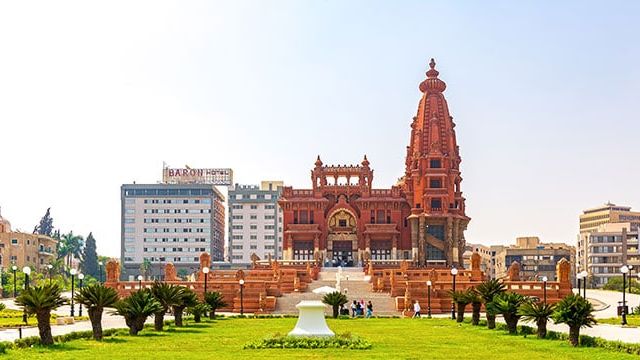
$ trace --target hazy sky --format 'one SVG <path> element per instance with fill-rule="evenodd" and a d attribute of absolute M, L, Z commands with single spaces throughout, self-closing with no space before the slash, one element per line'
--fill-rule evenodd
<path fill-rule="evenodd" d="M 513 242 L 518 235 L 539 235 L 543 241 L 575 242 L 579 211 L 611 201 L 640 209 L 640 96 L 639 2 L 626 2 L 488 1 L 286 1 L 155 1 L 0 2 L 0 207 L 14 227 L 30 232 L 49 206 L 56 226 L 64 232 L 95 233 L 100 254 L 120 255 L 120 184 L 135 181 L 153 183 L 160 180 L 163 160 L 174 166 L 232 167 L 238 183 L 257 183 L 262 179 L 281 179 L 295 187 L 310 188 L 310 171 L 318 153 L 325 163 L 356 164 L 366 152 L 375 172 L 374 187 L 387 188 L 403 174 L 405 149 L 429 58 L 435 56 L 440 76 L 448 85 L 445 95 L 457 125 L 468 214 L 472 219 L 466 234 L 467 242 L 491 244 Z"/>

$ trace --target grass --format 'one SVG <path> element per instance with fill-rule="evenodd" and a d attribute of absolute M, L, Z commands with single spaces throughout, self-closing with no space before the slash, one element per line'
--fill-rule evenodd
<path fill-rule="evenodd" d="M 621 325 L 621 317 L 613 317 L 615 318 L 598 319 L 598 323 L 601 324 Z M 640 326 L 640 315 L 627 315 L 627 320 L 628 326 Z"/>
<path fill-rule="evenodd" d="M 5 309 L 0 312 L 0 328 L 16 328 L 20 326 L 33 326 L 37 326 L 37 322 L 34 316 L 29 316 L 27 319 L 28 323 L 25 325 L 23 321 L 23 313 L 21 310 Z M 73 318 L 77 321 L 84 320 L 88 320 L 88 317 L 85 316 L 81 317 L 76 316 Z M 55 324 L 56 320 L 56 316 L 54 313 L 51 318 L 51 325 Z"/>
<path fill-rule="evenodd" d="M 138 336 L 118 336 L 99 342 L 91 340 L 76 340 L 46 348 L 38 347 L 27 349 L 8 350 L 6 355 L 0 355 L 0 359 L 111 359 L 173 359 L 177 360 L 196 359 L 334 359 L 437 359 L 512 359 L 516 357 L 530 359 L 546 359 L 551 357 L 555 360 L 576 359 L 638 359 L 636 356 L 594 348 L 572 348 L 566 341 L 548 340 L 538 340 L 533 336 L 512 336 L 501 330 L 490 330 L 465 324 L 459 325 L 447 319 L 385 319 L 327 320 L 331 329 L 338 333 L 350 332 L 373 343 L 372 350 L 317 349 L 280 349 L 242 350 L 243 344 L 278 333 L 286 333 L 294 327 L 296 318 L 272 319 L 235 319 L 218 320 L 201 324 L 190 324 L 184 328 L 169 326 L 165 332 L 155 332 L 147 328 Z"/>

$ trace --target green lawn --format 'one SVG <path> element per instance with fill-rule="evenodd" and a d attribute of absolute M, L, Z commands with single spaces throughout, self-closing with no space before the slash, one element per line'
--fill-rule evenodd
<path fill-rule="evenodd" d="M 136 359 L 267 359 L 340 359 L 344 360 L 365 359 L 466 359 L 555 359 L 638 359 L 636 356 L 594 348 L 572 348 L 565 341 L 547 340 L 538 340 L 533 337 L 511 336 L 502 331 L 475 327 L 467 324 L 459 325 L 447 319 L 378 319 L 328 320 L 329 326 L 339 333 L 348 332 L 365 338 L 373 343 L 373 350 L 353 350 L 323 349 L 315 350 L 289 349 L 243 350 L 242 345 L 252 339 L 258 339 L 278 332 L 285 333 L 292 329 L 296 322 L 295 318 L 281 319 L 222 319 L 211 323 L 191 324 L 184 328 L 168 327 L 169 331 L 158 333 L 146 328 L 139 336 L 119 336 L 108 339 L 100 343 L 92 340 L 79 340 L 56 345 L 51 348 L 39 348 L 12 350 L 0 358 L 15 359 Z"/>
<path fill-rule="evenodd" d="M 0 312 L 0 328 L 16 328 L 21 326 L 25 326 L 23 319 L 23 312 L 19 310 L 5 309 Z M 37 326 L 37 321 L 35 316 L 30 316 L 26 319 L 28 321 L 26 326 Z M 87 316 L 80 317 L 75 315 L 74 319 L 77 321 L 82 320 L 88 320 Z M 51 324 L 55 324 L 56 320 L 55 321 L 56 316 L 54 314 L 51 318 Z"/>
<path fill-rule="evenodd" d="M 614 318 L 598 319 L 598 323 L 607 324 L 617 325 L 621 325 L 621 317 L 616 317 Z M 627 315 L 627 322 L 629 326 L 640 326 L 640 316 L 636 315 Z"/>

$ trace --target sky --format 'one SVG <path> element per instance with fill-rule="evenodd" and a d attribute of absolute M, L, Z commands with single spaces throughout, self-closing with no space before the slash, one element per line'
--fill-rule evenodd
<path fill-rule="evenodd" d="M 160 180 L 163 161 L 175 167 L 231 167 L 237 183 L 255 184 L 264 179 L 279 180 L 298 188 L 310 188 L 310 171 L 318 154 L 326 164 L 357 164 L 366 153 L 374 171 L 374 188 L 389 188 L 403 174 L 405 149 L 420 95 L 418 88 L 432 56 L 447 86 L 446 95 L 455 123 L 462 159 L 463 190 L 471 220 L 466 235 L 467 243 L 510 244 L 519 236 L 539 236 L 542 241 L 575 243 L 581 210 L 611 202 L 640 209 L 640 123 L 640 49 L 638 45 L 640 2 L 625 1 L 530 1 L 151 1 L 8 1 L 0 3 L 0 207 L 15 229 L 31 232 L 49 206 L 57 228 L 86 236 L 93 231 L 100 254 L 120 256 L 120 185 L 124 183 L 154 183 Z"/>

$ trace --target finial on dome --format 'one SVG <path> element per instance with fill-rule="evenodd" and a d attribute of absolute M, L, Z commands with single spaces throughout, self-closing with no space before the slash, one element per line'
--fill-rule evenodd
<path fill-rule="evenodd" d="M 318 154 L 317 159 L 315 163 L 316 166 L 319 167 L 323 165 L 322 161 L 321 160 L 319 155 Z"/>
<path fill-rule="evenodd" d="M 362 166 L 366 167 L 370 164 L 367 158 L 366 154 L 365 153 L 364 158 L 361 164 L 362 164 Z"/>
<path fill-rule="evenodd" d="M 429 64 L 430 69 L 426 73 L 427 79 L 422 82 L 419 87 L 420 91 L 424 93 L 426 92 L 437 93 L 441 93 L 446 89 L 446 85 L 443 81 L 438 78 L 439 72 L 435 68 L 436 63 L 434 58 L 431 58 Z"/>
<path fill-rule="evenodd" d="M 435 58 L 431 58 L 430 61 L 429 65 L 431 69 L 434 69 L 436 64 L 435 60 L 433 59 Z"/>

